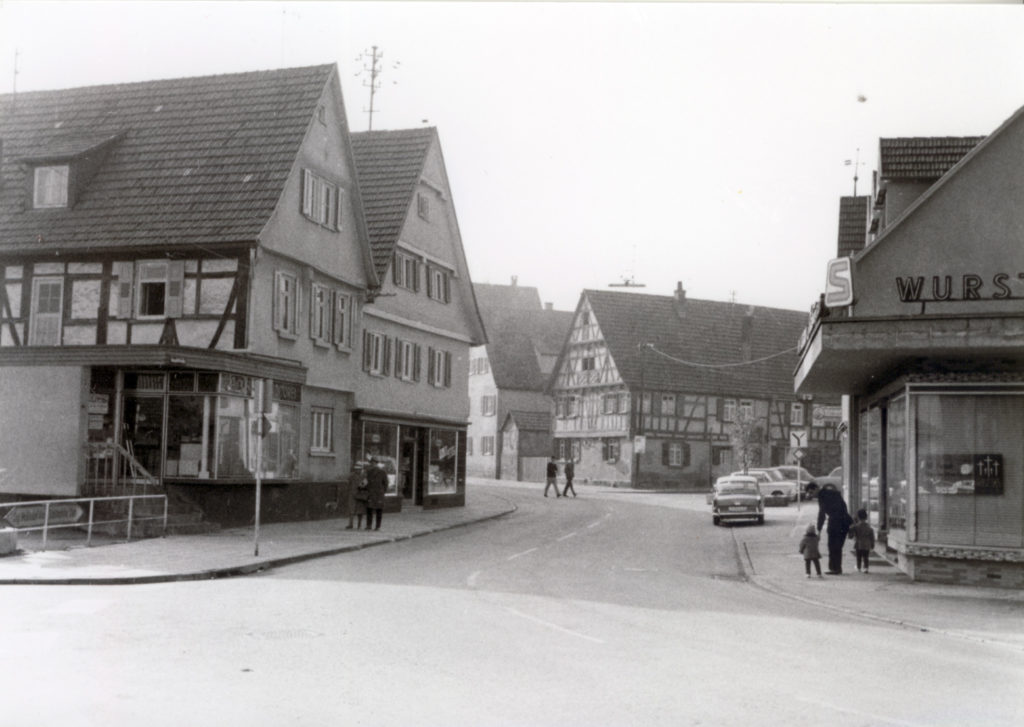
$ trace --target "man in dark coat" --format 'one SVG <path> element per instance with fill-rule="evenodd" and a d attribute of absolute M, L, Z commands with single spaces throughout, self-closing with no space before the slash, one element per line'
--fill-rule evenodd
<path fill-rule="evenodd" d="M 388 486 L 388 476 L 381 461 L 371 456 L 370 465 L 366 475 L 368 498 L 366 503 L 367 515 L 366 530 L 370 529 L 376 516 L 376 523 L 373 529 L 379 530 L 381 525 L 385 494 Z"/>
<path fill-rule="evenodd" d="M 557 483 L 557 476 L 558 472 L 555 457 L 552 455 L 546 467 L 546 484 L 544 492 L 544 497 L 548 497 L 548 491 L 553 484 L 557 498 L 561 496 Z"/>
<path fill-rule="evenodd" d="M 807 487 L 806 492 L 811 496 L 816 490 L 819 506 L 817 521 L 817 529 L 820 534 L 827 518 L 828 569 L 827 574 L 838 575 L 842 573 L 842 552 L 852 521 L 846 504 L 840 492 L 831 484 L 827 484 L 819 489 L 817 485 L 813 483 Z"/>
<path fill-rule="evenodd" d="M 574 473 L 574 464 L 572 459 L 568 459 L 565 463 L 563 469 L 563 473 L 565 477 L 566 483 L 563 489 L 563 496 L 568 497 L 569 490 L 572 490 L 574 499 L 576 496 L 576 492 L 573 485 Z"/>

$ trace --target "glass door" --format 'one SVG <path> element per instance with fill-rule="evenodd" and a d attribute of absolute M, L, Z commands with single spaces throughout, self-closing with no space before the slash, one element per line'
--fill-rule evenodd
<path fill-rule="evenodd" d="M 164 423 L 164 396 L 142 396 L 129 394 L 124 397 L 123 439 L 125 448 L 138 464 L 154 477 L 159 478 L 162 472 L 162 450 Z"/>

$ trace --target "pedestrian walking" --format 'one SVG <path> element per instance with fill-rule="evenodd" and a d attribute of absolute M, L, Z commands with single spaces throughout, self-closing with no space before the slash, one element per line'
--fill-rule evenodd
<path fill-rule="evenodd" d="M 842 574 L 842 552 L 850 527 L 853 522 L 841 493 L 831 484 L 826 484 L 819 489 L 816 483 L 812 483 L 806 488 L 806 492 L 812 496 L 816 491 L 819 507 L 817 518 L 818 533 L 827 532 L 828 562 L 827 574 L 834 575 Z M 827 518 L 828 523 L 827 529 L 823 529 Z"/>
<path fill-rule="evenodd" d="M 566 482 L 563 491 L 563 496 L 568 496 L 569 490 L 572 490 L 574 499 L 577 495 L 573 485 L 574 473 L 574 464 L 572 459 L 568 459 L 563 468 L 563 472 Z"/>
<path fill-rule="evenodd" d="M 809 524 L 804 535 L 799 544 L 799 551 L 803 556 L 805 564 L 805 572 L 807 578 L 811 578 L 811 566 L 813 562 L 818 578 L 823 578 L 821 569 L 820 560 L 819 538 L 815 524 Z"/>
<path fill-rule="evenodd" d="M 382 462 L 374 457 L 370 457 L 370 467 L 366 475 L 368 496 L 366 504 L 367 512 L 367 518 L 366 529 L 380 530 L 385 495 L 388 485 L 388 477 Z"/>
<path fill-rule="evenodd" d="M 556 493 L 556 497 L 560 497 L 560 495 L 557 483 L 557 474 L 558 474 L 556 461 L 554 456 L 552 455 L 546 467 L 546 484 L 544 492 L 544 497 L 547 497 L 549 488 L 553 485 Z"/>
<path fill-rule="evenodd" d="M 357 522 L 356 529 L 362 529 L 363 516 L 366 514 L 366 503 L 368 499 L 367 479 L 361 462 L 356 467 L 351 478 L 353 486 L 349 488 L 349 520 L 346 529 L 353 529 L 353 521 Z"/>
<path fill-rule="evenodd" d="M 848 537 L 853 540 L 858 572 L 869 573 L 869 556 L 875 545 L 875 533 L 869 522 L 867 511 L 863 508 L 858 510 L 856 522 L 851 526 Z"/>

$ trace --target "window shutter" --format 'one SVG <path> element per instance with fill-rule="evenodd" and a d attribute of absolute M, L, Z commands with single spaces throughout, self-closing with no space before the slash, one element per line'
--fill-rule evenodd
<path fill-rule="evenodd" d="M 426 275 L 426 293 L 428 297 L 433 297 L 433 280 L 432 269 L 430 265 L 425 265 Z"/>
<path fill-rule="evenodd" d="M 402 378 L 404 371 L 404 348 L 401 341 L 398 337 L 395 337 L 394 342 L 395 359 L 394 374 L 396 378 Z"/>
<path fill-rule="evenodd" d="M 721 396 L 716 399 L 716 419 L 720 422 L 722 422 L 724 418 L 724 400 Z"/>
<path fill-rule="evenodd" d="M 420 381 L 421 375 L 421 346 L 418 344 L 414 344 L 412 352 L 413 358 L 413 380 L 417 382 Z"/>
<path fill-rule="evenodd" d="M 364 371 L 369 371 L 372 364 L 372 341 L 369 331 L 365 330 L 363 332 L 363 363 L 362 367 Z"/>
<path fill-rule="evenodd" d="M 174 260 L 168 262 L 168 289 L 166 311 L 167 318 L 177 318 L 182 316 L 183 310 L 183 298 L 184 264 L 184 260 Z"/>
<path fill-rule="evenodd" d="M 383 336 L 382 339 L 382 356 L 381 373 L 385 376 L 389 375 L 391 370 L 392 356 L 392 339 L 387 336 Z"/>
<path fill-rule="evenodd" d="M 118 293 L 118 307 L 117 314 L 119 319 L 130 319 L 132 316 L 132 300 L 134 269 L 134 262 L 121 262 L 115 264 L 117 277 Z"/>
<path fill-rule="evenodd" d="M 339 186 L 336 191 L 336 199 L 335 222 L 334 229 L 338 231 L 342 230 L 344 226 L 344 208 L 345 190 Z"/>
<path fill-rule="evenodd" d="M 312 217 L 313 213 L 313 203 L 314 199 L 313 180 L 309 170 L 303 169 L 301 173 L 301 182 L 300 207 L 302 214 L 308 217 Z"/>
<path fill-rule="evenodd" d="M 413 283 L 412 287 L 414 292 L 419 292 L 420 288 L 421 265 L 419 260 L 414 260 L 412 264 L 413 279 Z"/>
<path fill-rule="evenodd" d="M 662 442 L 662 466 L 668 466 L 670 462 L 670 449 L 669 442 Z"/>
<path fill-rule="evenodd" d="M 393 283 L 396 285 L 401 285 L 401 278 L 402 272 L 401 267 L 403 263 L 401 256 L 396 252 L 393 257 L 392 269 L 393 275 Z"/>
<path fill-rule="evenodd" d="M 688 443 L 684 442 L 681 444 L 682 452 L 682 467 L 689 467 L 690 463 L 690 448 Z"/>
<path fill-rule="evenodd" d="M 444 387 L 451 387 L 451 353 L 447 351 L 443 353 L 444 369 Z"/>
<path fill-rule="evenodd" d="M 435 375 L 435 353 L 433 347 L 428 347 L 428 366 L 427 379 L 430 384 L 434 384 L 436 380 Z"/>
<path fill-rule="evenodd" d="M 443 274 L 443 298 L 445 303 L 450 303 L 450 276 L 447 274 Z"/>

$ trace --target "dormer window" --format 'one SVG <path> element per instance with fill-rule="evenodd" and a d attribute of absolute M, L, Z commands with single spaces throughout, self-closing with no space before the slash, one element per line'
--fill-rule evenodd
<path fill-rule="evenodd" d="M 69 165 L 55 165 L 53 166 L 39 166 L 34 169 L 33 202 L 33 208 L 53 208 L 66 207 L 68 202 Z"/>

